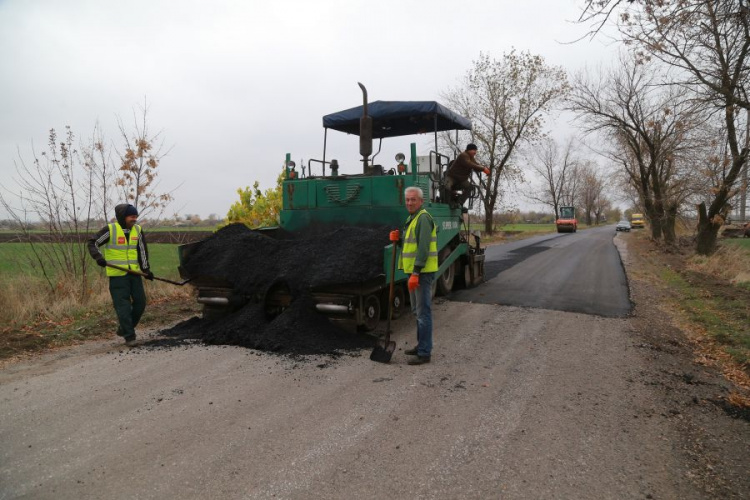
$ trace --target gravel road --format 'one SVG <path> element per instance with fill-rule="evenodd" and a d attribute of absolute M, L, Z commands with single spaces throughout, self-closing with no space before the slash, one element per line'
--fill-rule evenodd
<path fill-rule="evenodd" d="M 699 498 L 684 481 L 685 471 L 672 452 L 673 432 L 650 414 L 659 414 L 659 402 L 639 378 L 642 360 L 628 337 L 628 321 L 569 313 L 445 302 L 436 306 L 436 351 L 432 365 L 410 368 L 400 352 L 391 365 L 374 364 L 365 356 L 346 358 L 320 368 L 327 360 L 295 361 L 237 348 L 195 347 L 167 350 L 142 348 L 53 359 L 42 365 L 3 374 L 0 389 L 2 412 L 0 476 L 5 498 L 102 498 L 186 498 L 475 498 L 647 498 Z M 413 342 L 409 320 L 401 320 L 396 335 L 400 349 Z"/>
<path fill-rule="evenodd" d="M 402 350 L 415 344 L 413 320 L 405 317 L 394 323 L 398 349 L 390 365 L 370 362 L 368 350 L 335 359 L 324 357 L 288 358 L 236 347 L 193 345 L 164 347 L 156 341 L 128 351 L 113 340 L 57 351 L 30 362 L 8 365 L 0 373 L 0 498 L 73 499 L 96 498 L 504 498 L 574 498 L 578 499 L 707 498 L 706 488 L 695 482 L 694 461 L 684 448 L 684 421 L 675 417 L 662 385 L 654 383 L 653 352 L 644 348 L 632 318 L 606 317 L 572 312 L 439 300 L 435 306 L 435 349 L 431 365 L 408 366 Z"/>

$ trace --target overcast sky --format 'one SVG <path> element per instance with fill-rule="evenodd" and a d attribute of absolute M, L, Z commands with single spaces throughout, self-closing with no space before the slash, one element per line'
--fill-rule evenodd
<path fill-rule="evenodd" d="M 580 37 L 584 28 L 571 22 L 578 17 L 583 0 L 463 0 L 392 0 L 313 0 L 219 1 L 0 0 L 0 177 L 7 186 L 19 154 L 29 162 L 32 140 L 38 152 L 44 147 L 49 129 L 70 125 L 80 138 L 90 136 L 97 121 L 111 142 L 118 144 L 117 116 L 129 126 L 136 111 L 147 98 L 150 128 L 163 134 L 165 145 L 172 148 L 159 167 L 162 189 L 177 188 L 171 212 L 225 215 L 239 188 L 259 180 L 263 189 L 273 186 L 287 152 L 296 161 L 322 157 L 323 142 L 322 115 L 362 104 L 358 80 L 367 86 L 370 100 L 441 100 L 439 95 L 458 83 L 482 51 L 498 58 L 513 47 L 541 55 L 549 62 L 571 71 L 608 62 L 617 49 L 601 40 L 562 44 Z M 360 172 L 357 137 L 330 132 L 327 157 L 340 159 L 342 173 Z M 427 154 L 429 142 L 423 137 L 386 139 L 378 162 L 390 167 L 396 151 L 408 154 L 409 142 L 420 143 L 420 153 Z M 558 137 L 574 132 L 562 119 L 552 125 Z"/>

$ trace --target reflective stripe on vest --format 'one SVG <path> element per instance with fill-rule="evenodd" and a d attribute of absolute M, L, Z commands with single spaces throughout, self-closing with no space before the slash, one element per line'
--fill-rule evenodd
<path fill-rule="evenodd" d="M 404 270 L 404 272 L 408 274 L 413 272 L 415 262 L 417 255 L 418 247 L 415 233 L 418 220 L 422 215 L 426 215 L 432 221 L 431 215 L 423 208 L 412 220 L 407 228 L 404 238 L 404 243 L 400 260 L 399 268 Z M 436 234 L 437 230 L 434 220 L 429 247 L 428 256 L 426 263 L 421 272 L 435 272 L 439 269 L 438 262 L 437 239 Z"/>
<path fill-rule="evenodd" d="M 124 267 L 137 271 L 141 271 L 138 261 L 138 253 L 137 249 L 140 238 L 141 229 L 139 225 L 134 225 L 130 231 L 129 240 L 119 223 L 111 223 L 109 226 L 109 240 L 104 249 L 104 256 L 107 263 Z M 107 276 L 124 276 L 128 273 L 110 267 L 106 267 Z"/>

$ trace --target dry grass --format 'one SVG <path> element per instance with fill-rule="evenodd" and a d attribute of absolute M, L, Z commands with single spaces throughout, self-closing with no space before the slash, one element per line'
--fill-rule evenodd
<path fill-rule="evenodd" d="M 53 293 L 46 282 L 41 278 L 30 276 L 19 276 L 2 280 L 0 284 L 0 323 L 7 325 L 20 325 L 44 318 L 51 320 L 68 316 L 73 311 L 83 307 L 95 307 L 102 304 L 108 295 L 105 279 L 95 281 L 90 291 L 86 305 L 77 297 L 71 289 L 67 289 L 61 282 Z"/>
<path fill-rule="evenodd" d="M 99 275 L 92 283 L 84 302 L 61 284 L 53 293 L 42 279 L 21 275 L 14 277 L 6 277 L 0 281 L 0 349 L 0 359 L 5 359 L 46 348 L 68 345 L 87 339 L 113 336 L 116 328 L 116 317 L 112 307 L 108 287 L 108 278 Z M 145 283 L 148 305 L 142 321 L 143 326 L 163 324 L 197 312 L 192 287 L 180 287 L 155 281 Z"/>
<path fill-rule="evenodd" d="M 699 255 L 695 255 L 686 260 L 686 265 L 687 269 L 704 274 L 721 278 L 726 280 L 733 284 L 747 283 L 750 282 L 750 252 L 741 247 L 730 245 L 721 245 L 717 251 L 712 255 L 707 257 Z"/>
<path fill-rule="evenodd" d="M 750 404 L 750 333 L 747 326 L 750 319 L 750 293 L 745 284 L 732 281 L 750 265 L 750 254 L 741 248 L 727 245 L 710 257 L 694 255 L 693 246 L 683 239 L 683 246 L 668 249 L 651 241 L 646 233 L 634 233 L 628 244 L 628 250 L 636 256 L 637 265 L 633 268 L 633 277 L 655 283 L 667 291 L 668 299 L 659 307 L 670 316 L 673 324 L 685 333 L 693 345 L 696 361 L 700 364 L 715 367 L 738 388 L 732 399 L 732 403 L 739 406 Z"/>
<path fill-rule="evenodd" d="M 0 324 L 9 325 L 20 325 L 41 319 L 52 320 L 69 317 L 83 310 L 96 310 L 111 304 L 107 278 L 97 276 L 90 286 L 86 299 L 82 301 L 71 287 L 66 287 L 61 282 L 53 292 L 42 278 L 23 276 L 19 276 L 0 281 Z M 145 284 L 147 294 L 150 301 L 162 301 L 166 299 L 187 298 L 191 293 L 190 287 L 179 287 L 161 282 L 156 281 Z"/>

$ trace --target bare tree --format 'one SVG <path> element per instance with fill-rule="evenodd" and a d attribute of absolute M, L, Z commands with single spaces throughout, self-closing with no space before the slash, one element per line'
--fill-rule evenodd
<path fill-rule="evenodd" d="M 608 206 L 604 197 L 605 180 L 596 163 L 592 161 L 588 160 L 582 163 L 577 170 L 579 178 L 579 195 L 578 197 L 586 224 L 591 225 L 596 221 L 598 224 L 598 219 L 603 211 L 602 207 Z"/>
<path fill-rule="evenodd" d="M 721 113 L 725 126 L 727 147 L 731 160 L 721 180 L 714 188 L 711 196 L 697 205 L 699 219 L 696 251 L 701 254 L 711 253 L 715 248 L 717 233 L 724 221 L 727 205 L 750 154 L 747 139 L 746 114 L 739 111 L 750 109 L 748 90 L 750 83 L 750 8 L 749 0 L 636 0 L 625 3 L 618 0 L 588 0 L 581 21 L 601 23 L 608 19 L 616 19 L 621 36 L 643 60 L 654 58 L 673 69 L 673 77 L 679 85 L 705 105 L 706 113 Z"/>
<path fill-rule="evenodd" d="M 574 145 L 572 137 L 561 152 L 556 140 L 549 138 L 544 138 L 536 147 L 532 148 L 530 167 L 540 176 L 541 184 L 536 191 L 527 197 L 531 200 L 553 208 L 555 219 L 559 218 L 559 207 L 573 201 L 573 192 L 576 182 L 575 176 L 576 172 L 577 160 L 574 155 Z"/>
<path fill-rule="evenodd" d="M 653 239 L 667 238 L 667 243 L 674 243 L 674 217 L 679 207 L 669 196 L 679 178 L 677 167 L 682 165 L 674 161 L 674 156 L 685 141 L 688 134 L 694 124 L 696 107 L 694 103 L 687 102 L 676 87 L 663 87 L 657 83 L 659 75 L 646 65 L 638 64 L 634 60 L 622 58 L 618 69 L 603 72 L 596 81 L 581 73 L 576 76 L 569 100 L 569 109 L 579 114 L 586 122 L 586 133 L 601 132 L 608 140 L 608 148 L 600 151 L 626 170 L 629 181 L 638 193 L 639 202 L 650 225 Z"/>
<path fill-rule="evenodd" d="M 94 207 L 93 211 L 102 221 L 106 221 L 112 216 L 113 198 L 117 177 L 117 169 L 112 158 L 111 148 L 108 144 L 98 123 L 97 123 L 88 145 L 81 148 L 84 161 L 83 165 L 91 180 L 90 190 Z"/>
<path fill-rule="evenodd" d="M 491 172 L 486 181 L 480 180 L 483 207 L 486 214 L 485 229 L 490 235 L 493 230 L 493 215 L 501 194 L 501 178 L 520 177 L 520 170 L 513 167 L 512 160 L 520 144 L 533 142 L 542 136 L 544 117 L 554 103 L 564 95 L 568 88 L 566 72 L 561 68 L 547 65 L 542 57 L 525 52 L 518 53 L 512 50 L 497 61 L 482 53 L 473 64 L 460 87 L 448 91 L 443 96 L 452 107 L 472 120 L 473 128 L 467 140 L 479 146 L 478 161 L 488 166 Z M 454 150 L 459 149 L 453 138 L 445 136 Z"/>
<path fill-rule="evenodd" d="M 32 146 L 32 161 L 26 162 L 20 152 L 16 163 L 16 178 L 0 180 L 0 204 L 10 215 L 19 231 L 21 240 L 30 245 L 33 265 L 41 271 L 51 293 L 74 295 L 82 304 L 89 298 L 92 274 L 89 267 L 93 262 L 88 255 L 86 243 L 96 224 L 98 228 L 102 218 L 107 219 L 109 208 L 115 205 L 111 198 L 118 177 L 103 135 L 97 124 L 89 144 L 78 144 L 73 131 L 67 126 L 64 137 L 60 138 L 54 129 L 50 129 L 46 151 L 38 155 Z M 147 181 L 140 184 L 141 196 L 163 203 L 171 199 L 171 195 L 158 194 L 153 183 L 154 173 L 144 172 Z M 37 230 L 42 226 L 43 232 Z"/>
<path fill-rule="evenodd" d="M 119 129 L 124 145 L 124 150 L 119 151 L 121 164 L 119 168 L 120 174 L 117 183 L 120 187 L 125 200 L 137 207 L 139 211 L 139 216 L 144 217 L 151 215 L 156 218 L 160 218 L 168 204 L 173 200 L 172 192 L 159 192 L 157 183 L 158 169 L 161 160 L 168 152 L 162 152 L 163 143 L 156 144 L 160 139 L 161 132 L 153 134 L 149 131 L 147 117 L 148 110 L 146 101 L 139 114 L 134 111 L 134 128 L 129 132 L 120 120 Z"/>
<path fill-rule="evenodd" d="M 20 155 L 16 165 L 17 176 L 14 180 L 19 191 L 15 193 L 4 182 L 0 196 L 0 202 L 20 229 L 22 240 L 30 245 L 33 265 L 39 268 L 51 292 L 74 292 L 82 302 L 86 299 L 88 278 L 87 254 L 84 243 L 90 229 L 93 198 L 91 194 L 92 178 L 91 172 L 83 170 L 81 157 L 75 145 L 75 136 L 70 127 L 66 127 L 65 135 L 60 141 L 55 130 L 51 128 L 48 138 L 47 149 L 38 156 L 32 146 L 32 162 L 28 165 Z M 35 221 L 41 221 L 42 233 L 33 230 Z"/>

